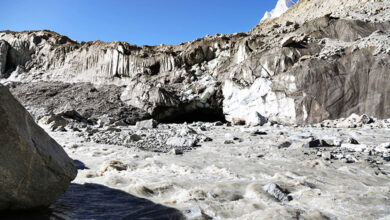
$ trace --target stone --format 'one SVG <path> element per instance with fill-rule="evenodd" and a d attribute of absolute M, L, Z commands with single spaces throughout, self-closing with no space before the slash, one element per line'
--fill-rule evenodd
<path fill-rule="evenodd" d="M 54 140 L 41 128 L 36 124 L 31 116 L 24 108 L 11 94 L 6 87 L 0 85 L 0 172 L 0 211 L 7 210 L 27 210 L 43 208 L 47 207 L 57 200 L 67 189 L 70 183 L 77 176 L 77 170 L 72 159 L 70 159 L 61 146 Z"/>
<path fill-rule="evenodd" d="M 316 139 L 311 141 L 310 141 L 303 146 L 305 148 L 309 148 L 324 147 L 328 147 L 332 145 L 329 145 L 326 141 L 318 139 Z"/>
<path fill-rule="evenodd" d="M 224 144 L 234 144 L 234 141 L 232 140 L 226 140 L 225 139 Z"/>
<path fill-rule="evenodd" d="M 111 161 L 106 161 L 103 165 L 101 171 L 102 176 L 103 174 L 104 173 L 111 170 L 122 171 L 127 170 L 128 166 L 122 162 L 117 160 L 109 160 Z"/>
<path fill-rule="evenodd" d="M 390 143 L 383 143 L 379 145 L 380 146 L 375 147 L 375 151 L 385 153 L 390 153 Z"/>
<path fill-rule="evenodd" d="M 136 127 L 140 129 L 152 129 L 157 127 L 158 123 L 158 122 L 153 119 L 149 119 L 149 120 L 140 121 L 136 123 Z"/>
<path fill-rule="evenodd" d="M 253 112 L 250 116 L 246 121 L 246 124 L 250 126 L 261 126 L 265 125 L 268 121 L 268 119 L 259 113 L 257 112 Z"/>
<path fill-rule="evenodd" d="M 39 121 L 39 123 L 45 125 L 49 125 L 50 129 L 53 131 L 54 131 L 60 127 L 63 127 L 68 125 L 69 123 L 66 119 L 59 115 L 51 114 L 52 115 L 42 117 Z"/>
<path fill-rule="evenodd" d="M 133 142 L 137 142 L 143 139 L 142 138 L 142 137 L 136 134 L 131 134 L 130 136 L 126 138 L 125 142 L 129 144 Z"/>
<path fill-rule="evenodd" d="M 288 196 L 288 192 L 280 187 L 280 186 L 274 183 L 268 183 L 264 188 L 264 189 L 268 194 L 272 196 L 279 201 L 284 202 L 290 201 L 293 200 L 293 197 L 289 195 Z"/>
<path fill-rule="evenodd" d="M 282 43 L 280 43 L 282 47 L 286 47 L 294 43 L 295 42 L 294 40 L 295 36 L 289 36 L 285 38 L 280 42 Z"/>
<path fill-rule="evenodd" d="M 281 149 L 290 147 L 292 144 L 293 143 L 286 141 L 288 142 L 284 142 L 278 145 L 278 149 Z"/>
<path fill-rule="evenodd" d="M 344 143 L 341 145 L 341 149 L 342 148 L 346 149 L 352 152 L 362 152 L 366 150 L 367 149 L 367 145 L 363 144 L 356 144 Z"/>
<path fill-rule="evenodd" d="M 176 147 L 191 147 L 195 146 L 196 142 L 192 139 L 191 138 L 177 137 L 170 137 L 172 138 L 168 138 L 166 142 L 166 145 Z"/>

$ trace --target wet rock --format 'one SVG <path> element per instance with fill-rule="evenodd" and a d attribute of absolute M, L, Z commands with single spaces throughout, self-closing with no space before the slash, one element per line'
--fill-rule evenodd
<path fill-rule="evenodd" d="M 374 122 L 374 120 L 370 117 L 369 117 L 366 115 L 362 115 L 361 117 L 360 115 L 360 120 L 359 121 L 364 124 L 369 124 Z"/>
<path fill-rule="evenodd" d="M 131 136 L 130 134 L 130 140 L 133 141 L 137 141 L 142 140 L 142 137 L 136 134 L 132 134 Z"/>
<path fill-rule="evenodd" d="M 347 156 L 346 154 L 345 161 L 347 163 L 354 163 L 358 161 L 359 160 L 355 159 L 357 158 L 349 154 Z"/>
<path fill-rule="evenodd" d="M 274 183 L 268 183 L 264 188 L 264 189 L 268 194 L 272 196 L 279 201 L 283 202 L 288 201 L 294 200 L 293 199 L 293 197 L 289 195 L 288 196 L 288 192 L 280 187 L 280 186 Z"/>
<path fill-rule="evenodd" d="M 170 152 L 169 150 L 169 154 L 176 155 L 182 155 L 183 153 L 183 151 L 179 149 L 175 148 L 173 148 Z"/>
<path fill-rule="evenodd" d="M 136 127 L 142 129 L 152 129 L 157 127 L 158 123 L 158 122 L 153 119 L 149 119 L 149 120 L 140 121 L 136 123 Z"/>
<path fill-rule="evenodd" d="M 224 144 L 234 144 L 234 141 L 232 140 L 226 140 L 225 139 Z"/>
<path fill-rule="evenodd" d="M 39 121 L 39 123 L 45 125 L 49 125 L 50 129 L 53 131 L 54 131 L 60 127 L 64 127 L 68 125 L 69 123 L 66 119 L 59 115 L 52 114 L 47 116 L 42 117 Z"/>
<path fill-rule="evenodd" d="M 298 46 L 304 43 L 307 38 L 306 36 L 289 36 L 285 38 L 281 41 L 281 46 L 284 47 Z"/>
<path fill-rule="evenodd" d="M 322 152 L 321 157 L 326 160 L 329 160 L 333 158 L 332 154 L 330 153 L 332 152 L 327 151 L 326 152 Z"/>
<path fill-rule="evenodd" d="M 203 214 L 201 209 L 198 207 L 193 207 L 188 209 L 187 209 L 183 211 L 182 212 L 185 218 L 186 219 L 190 220 L 201 219 L 211 219 L 213 218 L 206 216 L 208 215 Z"/>
<path fill-rule="evenodd" d="M 0 85 L 0 168 L 0 188 L 2 189 L 0 193 L 0 210 L 24 210 L 42 208 L 48 207 L 52 203 L 58 199 L 60 195 L 66 191 L 70 183 L 77 176 L 77 170 L 73 162 L 61 147 L 41 128 L 36 124 L 30 115 L 16 100 L 11 94 L 6 87 Z"/>
<path fill-rule="evenodd" d="M 120 161 L 116 160 L 109 160 L 111 161 L 106 161 L 101 170 L 101 174 L 105 173 L 106 172 L 111 170 L 122 171 L 126 170 L 128 167 L 127 165 Z"/>

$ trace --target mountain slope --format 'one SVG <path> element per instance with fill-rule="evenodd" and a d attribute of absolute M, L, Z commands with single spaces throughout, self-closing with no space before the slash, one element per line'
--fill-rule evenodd
<path fill-rule="evenodd" d="M 158 120 L 173 121 L 176 117 L 191 118 L 195 114 L 220 118 L 225 116 L 227 120 L 244 122 L 248 124 L 258 124 L 261 120 L 261 115 L 279 123 L 288 124 L 297 124 L 311 123 L 348 116 L 352 113 L 372 115 L 381 118 L 389 118 L 390 92 L 388 85 L 390 81 L 388 72 L 390 61 L 389 31 L 390 27 L 390 5 L 389 1 L 327 0 L 301 0 L 279 17 L 261 22 L 247 34 L 241 33 L 226 35 L 209 36 L 179 45 L 147 46 L 140 47 L 119 41 L 108 43 L 96 41 L 84 43 L 77 43 L 64 36 L 48 31 L 13 32 L 7 31 L 0 32 L 0 65 L 4 82 L 14 81 L 27 83 L 45 81 L 57 81 L 69 83 L 89 82 L 98 85 L 108 84 L 125 87 L 120 96 L 124 103 L 142 109 Z M 303 13 L 308 11 L 316 11 L 317 13 Z"/>

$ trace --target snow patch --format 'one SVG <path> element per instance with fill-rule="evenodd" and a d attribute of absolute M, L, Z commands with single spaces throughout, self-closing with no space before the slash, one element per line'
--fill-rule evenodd
<path fill-rule="evenodd" d="M 261 20 L 262 21 L 268 19 L 270 19 L 278 17 L 288 10 L 289 8 L 295 4 L 296 3 L 292 0 L 278 0 L 278 1 L 275 8 L 269 12 L 267 11 L 264 16 Z"/>

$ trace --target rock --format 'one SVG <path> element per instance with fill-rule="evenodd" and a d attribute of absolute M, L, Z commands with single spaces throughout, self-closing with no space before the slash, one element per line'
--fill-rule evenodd
<path fill-rule="evenodd" d="M 223 124 L 223 122 L 219 121 L 218 121 L 213 124 L 216 126 L 222 126 Z"/>
<path fill-rule="evenodd" d="M 27 111 L 16 100 L 11 94 L 6 87 L 0 85 L 0 158 L 0 186 L 1 190 L 0 195 L 0 211 L 5 210 L 25 210 L 43 208 L 47 207 L 59 198 L 67 189 L 70 183 L 77 176 L 77 170 L 72 159 L 70 159 L 61 146 L 56 143 L 44 130 L 37 125 Z"/>
<path fill-rule="evenodd" d="M 265 191 L 279 201 L 284 202 L 293 200 L 292 196 L 288 195 L 288 192 L 280 187 L 280 186 L 274 183 L 268 183 L 264 188 Z"/>
<path fill-rule="evenodd" d="M 60 115 L 50 114 L 52 115 L 42 117 L 39 121 L 40 124 L 49 125 L 51 130 L 54 131 L 60 127 L 64 127 L 68 125 L 69 123 L 68 121 L 61 116 Z"/>
<path fill-rule="evenodd" d="M 295 36 L 289 36 L 285 38 L 281 41 L 281 46 L 284 47 L 286 47 L 294 43 L 295 42 L 294 39 Z"/>
<path fill-rule="evenodd" d="M 179 130 L 179 134 L 182 136 L 185 136 L 197 134 L 197 132 L 193 129 L 187 126 L 184 127 Z M 201 129 L 203 127 L 202 125 Z"/>
<path fill-rule="evenodd" d="M 328 147 L 332 145 L 329 145 L 326 141 L 317 139 L 310 141 L 303 146 L 305 148 L 309 148 L 324 147 Z"/>
<path fill-rule="evenodd" d="M 367 145 L 361 144 L 357 144 L 343 143 L 341 146 L 341 148 L 343 148 L 353 152 L 362 152 L 366 150 L 367 149 Z"/>
<path fill-rule="evenodd" d="M 176 155 L 182 155 L 183 153 L 184 152 L 179 149 L 173 148 L 170 152 L 169 150 L 169 154 Z"/>
<path fill-rule="evenodd" d="M 385 153 L 390 153 L 390 143 L 383 143 L 379 145 L 380 146 L 375 147 L 375 151 Z"/>
<path fill-rule="evenodd" d="M 152 129 L 157 127 L 158 123 L 158 122 L 153 119 L 149 119 L 149 120 L 140 121 L 136 123 L 136 127 L 140 129 Z"/>
<path fill-rule="evenodd" d="M 254 136 L 259 135 L 265 135 L 269 134 L 265 131 L 261 130 L 256 130 L 251 132 L 250 131 L 250 135 Z"/>
<path fill-rule="evenodd" d="M 235 138 L 233 134 L 229 133 L 226 133 L 224 136 L 226 141 L 227 140 L 234 140 L 234 138 Z"/>
<path fill-rule="evenodd" d="M 346 161 L 344 162 L 349 163 L 354 163 L 358 161 L 355 157 L 349 154 L 345 157 Z"/>
<path fill-rule="evenodd" d="M 286 141 L 288 142 L 284 142 L 278 145 L 278 149 L 281 149 L 290 147 L 292 144 L 293 143 Z"/>
<path fill-rule="evenodd" d="M 283 47 L 298 46 L 305 42 L 305 40 L 308 38 L 305 36 L 289 36 L 285 38 L 281 41 L 281 46 Z"/>
<path fill-rule="evenodd" d="M 129 144 L 129 143 L 136 142 L 142 140 L 142 137 L 136 134 L 132 134 L 128 137 L 127 137 L 125 142 Z"/>
<path fill-rule="evenodd" d="M 349 120 L 345 120 L 343 121 L 342 121 L 338 123 L 337 123 L 336 127 L 339 128 L 356 128 L 357 126 L 358 125 L 354 122 Z"/>
<path fill-rule="evenodd" d="M 76 121 L 81 122 L 87 123 L 87 119 L 86 119 L 77 112 L 76 110 L 72 109 L 70 110 L 66 110 L 58 113 L 55 115 L 62 116 L 60 117 L 71 119 Z"/>
<path fill-rule="evenodd" d="M 172 138 L 168 138 L 166 142 L 166 145 L 176 147 L 191 147 L 195 146 L 196 143 L 195 142 L 193 139 L 181 137 L 170 137 Z"/>
<path fill-rule="evenodd" d="M 322 152 L 321 157 L 326 160 L 329 160 L 333 158 L 332 154 L 330 153 L 332 152 L 327 151 L 326 152 Z"/>
<path fill-rule="evenodd" d="M 234 125 L 241 125 L 241 126 L 246 124 L 246 121 L 242 119 L 238 118 L 232 118 L 232 120 L 231 120 Z"/>
<path fill-rule="evenodd" d="M 224 144 L 234 144 L 234 141 L 232 140 L 226 140 L 225 139 Z"/>
<path fill-rule="evenodd" d="M 117 160 L 109 160 L 111 161 L 106 161 L 103 166 L 101 170 L 101 174 L 103 175 L 103 173 L 104 173 L 111 170 L 122 171 L 127 170 L 128 166 L 122 162 Z"/>
<path fill-rule="evenodd" d="M 355 139 L 353 138 L 349 138 L 347 141 L 347 143 L 353 144 L 357 144 L 356 145 L 360 143 Z"/>

